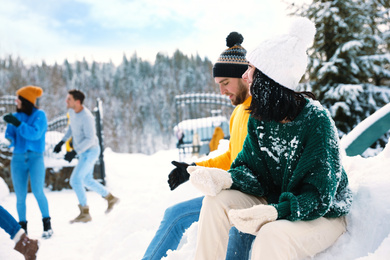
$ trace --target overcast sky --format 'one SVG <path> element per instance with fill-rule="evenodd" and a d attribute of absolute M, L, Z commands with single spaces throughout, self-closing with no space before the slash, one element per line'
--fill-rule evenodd
<path fill-rule="evenodd" d="M 66 57 L 71 62 L 85 58 L 89 61 L 107 62 L 111 60 L 116 64 L 120 63 L 124 53 L 128 58 L 135 53 L 143 59 L 154 62 L 156 54 L 160 52 L 170 55 L 177 49 L 188 55 L 194 55 L 199 54 L 202 58 L 207 57 L 213 62 L 226 47 L 226 36 L 232 31 L 240 32 L 244 37 L 243 46 L 249 51 L 263 40 L 275 34 L 284 32 L 290 19 L 287 15 L 286 4 L 281 0 L 94 0 L 0 0 L 0 57 L 19 56 L 26 64 L 39 63 L 43 60 L 50 64 L 63 62 Z M 308 0 L 286 0 L 300 4 Z"/>

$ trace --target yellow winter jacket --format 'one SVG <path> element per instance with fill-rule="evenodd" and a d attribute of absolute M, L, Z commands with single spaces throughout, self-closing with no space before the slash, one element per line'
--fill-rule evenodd
<path fill-rule="evenodd" d="M 244 141 L 246 137 L 247 133 L 247 127 L 249 116 L 249 111 L 245 110 L 249 107 L 252 98 L 251 96 L 242 103 L 236 107 L 233 112 L 230 119 L 230 138 L 229 147 L 228 151 L 221 155 L 202 162 L 196 162 L 196 165 L 200 166 L 209 167 L 219 168 L 225 170 L 229 170 L 232 163 L 242 149 Z"/>

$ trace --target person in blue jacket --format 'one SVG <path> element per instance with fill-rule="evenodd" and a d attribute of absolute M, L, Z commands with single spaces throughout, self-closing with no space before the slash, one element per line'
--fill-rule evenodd
<path fill-rule="evenodd" d="M 32 192 L 37 200 L 42 215 L 43 227 L 44 231 L 42 237 L 49 238 L 53 233 L 51 226 L 51 219 L 49 213 L 48 201 L 44 193 L 45 170 L 43 153 L 45 149 L 45 134 L 47 130 L 47 120 L 45 112 L 39 109 L 35 106 L 37 98 L 41 96 L 43 92 L 42 88 L 30 85 L 21 88 L 16 92 L 17 96 L 16 102 L 17 112 L 5 115 L 3 118 L 7 125 L 5 136 L 11 143 L 10 147 L 13 147 L 13 153 L 11 163 L 11 172 L 12 180 L 17 200 L 17 210 L 21 227 L 27 232 L 26 203 L 26 199 L 28 191 L 28 183 L 29 177 Z"/>

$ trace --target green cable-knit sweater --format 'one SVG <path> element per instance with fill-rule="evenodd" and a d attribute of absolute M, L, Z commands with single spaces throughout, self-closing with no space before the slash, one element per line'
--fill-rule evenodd
<path fill-rule="evenodd" d="M 278 212 L 278 219 L 287 219 L 292 221 L 301 220 L 311 220 L 321 217 L 339 217 L 345 215 L 349 212 L 352 201 L 352 194 L 348 186 L 347 176 L 341 164 L 339 152 L 338 137 L 336 127 L 327 110 L 322 107 L 318 101 L 308 100 L 306 104 L 300 113 L 292 122 L 284 123 L 259 121 L 251 117 L 248 122 L 248 134 L 245 140 L 243 148 L 231 166 L 230 172 L 233 182 L 232 189 L 236 189 L 249 194 L 266 197 L 269 204 L 275 206 Z"/>

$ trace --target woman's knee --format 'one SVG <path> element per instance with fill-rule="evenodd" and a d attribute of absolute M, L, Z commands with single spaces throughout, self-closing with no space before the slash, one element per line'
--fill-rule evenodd
<path fill-rule="evenodd" d="M 27 185 L 23 186 L 19 185 L 15 185 L 14 183 L 14 190 L 17 198 L 20 199 L 25 200 L 26 196 L 27 198 L 28 189 Z"/>
<path fill-rule="evenodd" d="M 289 230 L 289 224 L 290 224 L 288 220 L 280 220 L 271 222 L 262 226 L 257 235 L 253 244 L 252 253 L 252 259 L 296 259 L 297 254 L 294 242 L 290 238 L 288 234 Z"/>
<path fill-rule="evenodd" d="M 43 185 L 38 185 L 40 186 L 36 185 L 38 186 L 31 186 L 31 190 L 35 197 L 38 199 L 45 197 L 44 191 L 43 187 L 44 189 Z"/>
<path fill-rule="evenodd" d="M 41 177 L 37 178 L 37 176 L 33 177 L 35 178 L 30 178 L 30 182 L 32 193 L 36 195 L 42 193 L 43 193 L 44 183 L 45 185 L 45 179 L 44 175 Z"/>

